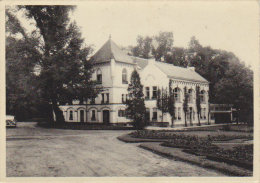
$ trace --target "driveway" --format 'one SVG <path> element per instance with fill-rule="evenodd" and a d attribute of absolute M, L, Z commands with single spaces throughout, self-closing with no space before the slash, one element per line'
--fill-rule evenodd
<path fill-rule="evenodd" d="M 48 129 L 37 127 L 35 123 L 18 123 L 17 128 L 11 129 L 7 129 L 7 177 L 25 177 L 46 176 L 51 177 L 55 176 L 64 177 L 71 177 L 75 176 L 80 177 L 119 176 L 208 176 L 225 176 L 215 171 L 202 168 L 179 161 L 171 160 L 160 156 L 153 153 L 137 147 L 138 144 L 130 144 L 119 141 L 116 137 L 130 131 L 105 131 Z"/>

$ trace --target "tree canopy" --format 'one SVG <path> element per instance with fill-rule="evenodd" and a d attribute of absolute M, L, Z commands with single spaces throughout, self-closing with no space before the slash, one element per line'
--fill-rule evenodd
<path fill-rule="evenodd" d="M 62 122 L 64 121 L 63 115 L 58 106 L 59 104 L 72 103 L 72 100 L 78 100 L 82 103 L 98 93 L 95 89 L 95 83 L 90 80 L 92 73 L 92 65 L 86 59 L 88 55 L 92 52 L 92 48 L 90 46 L 86 46 L 82 37 L 80 31 L 75 22 L 71 22 L 69 15 L 74 8 L 74 6 L 19 6 L 19 10 L 25 10 L 25 14 L 27 18 L 34 21 L 35 29 L 30 35 L 33 39 L 33 43 L 27 44 L 33 48 L 27 50 L 28 53 L 34 57 L 29 59 L 27 55 L 22 58 L 31 64 L 33 62 L 39 69 L 39 73 L 35 76 L 37 81 L 34 87 L 40 91 L 42 99 L 46 102 L 52 104 L 52 109 L 54 110 L 57 121 Z M 12 56 L 7 55 L 8 59 Z M 22 30 L 18 26 L 18 30 Z"/>
<path fill-rule="evenodd" d="M 141 129 L 146 125 L 145 118 L 145 114 L 146 110 L 145 107 L 143 89 L 143 85 L 141 84 L 140 77 L 137 71 L 135 69 L 132 73 L 130 82 L 128 86 L 128 94 L 129 98 L 126 102 L 127 106 L 126 112 L 128 117 L 133 120 L 133 124 L 137 129 Z"/>

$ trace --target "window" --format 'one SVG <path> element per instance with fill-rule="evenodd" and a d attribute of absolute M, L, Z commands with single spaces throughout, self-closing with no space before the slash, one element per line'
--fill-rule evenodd
<path fill-rule="evenodd" d="M 107 100 L 106 103 L 109 103 L 109 93 L 107 93 L 106 96 L 107 96 Z"/>
<path fill-rule="evenodd" d="M 96 120 L 95 110 L 92 110 L 92 113 L 91 120 L 94 121 Z"/>
<path fill-rule="evenodd" d="M 122 94 L 122 103 L 124 103 L 124 94 Z"/>
<path fill-rule="evenodd" d="M 200 93 L 200 101 L 201 103 L 205 103 L 206 102 L 205 95 L 205 91 L 203 89 Z"/>
<path fill-rule="evenodd" d="M 102 99 L 101 103 L 104 104 L 104 93 L 102 93 Z"/>
<path fill-rule="evenodd" d="M 153 86 L 153 94 L 152 98 L 155 99 L 157 98 L 157 87 L 155 86 Z"/>
<path fill-rule="evenodd" d="M 157 121 L 157 108 L 153 108 L 153 112 L 152 121 Z"/>
<path fill-rule="evenodd" d="M 150 121 L 150 109 L 148 108 L 146 108 L 146 114 L 145 118 L 146 116 L 146 121 Z"/>
<path fill-rule="evenodd" d="M 190 89 L 188 91 L 188 103 L 193 103 L 193 91 L 194 90 Z"/>
<path fill-rule="evenodd" d="M 120 109 L 119 111 L 118 109 L 118 116 L 121 117 L 125 117 L 125 110 Z"/>
<path fill-rule="evenodd" d="M 97 72 L 97 81 L 100 85 L 102 82 L 102 73 L 100 69 L 98 69 Z"/>
<path fill-rule="evenodd" d="M 146 95 L 145 99 L 150 99 L 150 88 L 149 87 L 145 87 L 145 91 Z"/>
<path fill-rule="evenodd" d="M 200 119 L 201 118 L 202 119 L 206 119 L 206 108 L 202 108 L 201 113 Z"/>
<path fill-rule="evenodd" d="M 212 121 L 213 120 L 215 119 L 214 114 L 215 113 L 211 113 L 210 117 Z"/>
<path fill-rule="evenodd" d="M 180 102 L 180 89 L 179 88 L 175 88 L 173 91 L 175 101 L 178 102 Z"/>
<path fill-rule="evenodd" d="M 178 120 L 181 120 L 181 107 L 178 107 Z"/>
<path fill-rule="evenodd" d="M 122 74 L 122 83 L 124 84 L 128 84 L 127 77 L 127 70 L 125 69 L 123 69 Z"/>
<path fill-rule="evenodd" d="M 128 94 L 127 93 L 125 99 L 127 102 L 128 98 Z"/>
<path fill-rule="evenodd" d="M 69 120 L 73 120 L 73 111 L 70 111 L 69 116 Z"/>

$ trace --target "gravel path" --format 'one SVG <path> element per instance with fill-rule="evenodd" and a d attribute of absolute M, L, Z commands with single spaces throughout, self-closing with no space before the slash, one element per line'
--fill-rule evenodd
<path fill-rule="evenodd" d="M 18 127 L 13 129 L 7 129 L 7 177 L 25 177 L 46 176 L 51 177 L 55 176 L 68 177 L 72 177 L 76 176 L 81 177 L 118 176 L 196 176 L 224 176 L 223 174 L 179 161 L 170 160 L 140 148 L 135 144 L 129 144 L 119 141 L 116 137 L 130 131 L 96 131 L 47 129 L 36 127 L 34 123 L 18 123 Z"/>

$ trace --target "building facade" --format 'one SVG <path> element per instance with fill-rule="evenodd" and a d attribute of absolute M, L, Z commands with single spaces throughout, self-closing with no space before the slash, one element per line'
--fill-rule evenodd
<path fill-rule="evenodd" d="M 148 120 L 152 122 L 169 122 L 170 125 L 171 118 L 169 114 L 162 115 L 161 111 L 157 109 L 156 100 L 158 93 L 158 89 L 167 88 L 169 84 L 169 80 L 172 80 L 172 86 L 175 98 L 175 109 L 176 107 L 174 124 L 178 126 L 184 125 L 184 114 L 183 110 L 184 90 L 186 86 L 189 96 L 187 120 L 188 124 L 196 124 L 198 121 L 196 110 L 196 93 L 195 95 L 196 86 L 200 86 L 201 114 L 200 119 L 201 123 L 207 123 L 209 106 L 208 104 L 209 82 L 197 73 L 193 67 L 185 68 L 174 66 L 174 65 L 162 62 L 158 62 L 152 59 L 143 59 L 130 56 L 124 53 L 110 38 L 96 53 L 90 60 L 94 65 L 94 71 L 92 77 L 92 79 L 97 81 L 104 89 L 98 96 L 97 98 L 94 98 L 86 104 L 81 105 L 75 100 L 72 105 L 61 105 L 60 108 L 63 112 L 65 121 L 70 122 L 77 122 L 98 123 L 119 125 L 120 124 L 127 124 L 132 121 L 126 117 L 125 114 L 126 105 L 124 103 L 128 96 L 127 90 L 132 72 L 136 69 L 140 76 L 143 87 L 143 92 L 145 96 L 145 103 Z"/>

